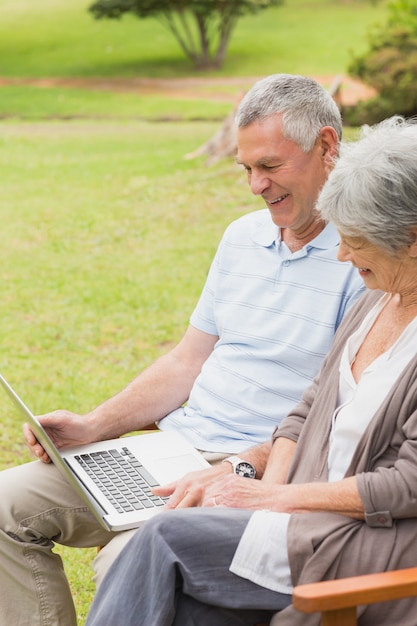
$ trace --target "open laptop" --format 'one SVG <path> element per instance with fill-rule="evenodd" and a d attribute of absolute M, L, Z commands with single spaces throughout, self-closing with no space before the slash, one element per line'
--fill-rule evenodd
<path fill-rule="evenodd" d="M 202 455 L 178 433 L 171 431 L 156 432 L 61 449 L 58 450 L 40 423 L 0 373 L 0 382 L 23 417 L 29 423 L 34 434 L 53 462 L 73 486 L 76 491 L 85 502 L 102 526 L 109 530 L 118 531 L 134 528 L 161 511 L 165 500 L 152 494 L 152 487 L 176 480 L 188 472 L 210 467 Z"/>

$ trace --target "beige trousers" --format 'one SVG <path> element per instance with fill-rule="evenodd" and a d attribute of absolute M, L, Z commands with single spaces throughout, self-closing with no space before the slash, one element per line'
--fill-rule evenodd
<path fill-rule="evenodd" d="M 55 543 L 76 547 L 106 546 L 99 552 L 94 564 L 95 582 L 99 584 L 110 565 L 135 531 L 116 533 L 108 532 L 100 526 L 95 518 L 54 466 L 36 461 L 0 472 L 0 626 L 76 626 L 76 617 L 72 598 L 60 556 L 51 551 Z M 229 455 L 215 455 L 207 460 L 216 463 Z"/>

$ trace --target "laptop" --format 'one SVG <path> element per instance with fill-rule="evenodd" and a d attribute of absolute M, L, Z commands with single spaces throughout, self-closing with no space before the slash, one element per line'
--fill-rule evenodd
<path fill-rule="evenodd" d="M 152 487 L 177 480 L 188 472 L 209 468 L 209 464 L 197 450 L 179 434 L 173 431 L 162 431 L 97 442 L 80 446 L 58 449 L 54 444 L 40 423 L 0 373 L 0 382 L 23 417 L 29 423 L 34 434 L 55 465 L 64 475 L 104 528 L 114 531 L 120 531 L 138 527 L 146 521 L 162 510 L 166 499 L 152 495 Z"/>

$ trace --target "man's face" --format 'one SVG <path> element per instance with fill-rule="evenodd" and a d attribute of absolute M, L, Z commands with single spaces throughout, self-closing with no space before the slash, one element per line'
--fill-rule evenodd
<path fill-rule="evenodd" d="M 334 158 L 337 154 L 338 141 L 336 131 L 330 127 L 323 128 L 312 150 L 306 154 L 297 144 L 283 137 L 281 115 L 277 114 L 263 120 L 254 122 L 244 128 L 238 128 L 238 147 L 237 160 L 247 171 L 248 181 L 253 194 L 262 196 L 271 214 L 273 222 L 281 228 L 287 228 L 298 234 L 304 232 L 316 217 L 314 209 L 319 192 L 327 178 L 332 166 Z"/>

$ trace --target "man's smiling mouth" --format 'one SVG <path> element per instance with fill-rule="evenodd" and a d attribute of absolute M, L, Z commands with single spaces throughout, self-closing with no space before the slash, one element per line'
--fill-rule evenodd
<path fill-rule="evenodd" d="M 267 200 L 268 204 L 273 205 L 281 202 L 289 196 L 289 194 L 285 194 L 274 200 Z"/>

